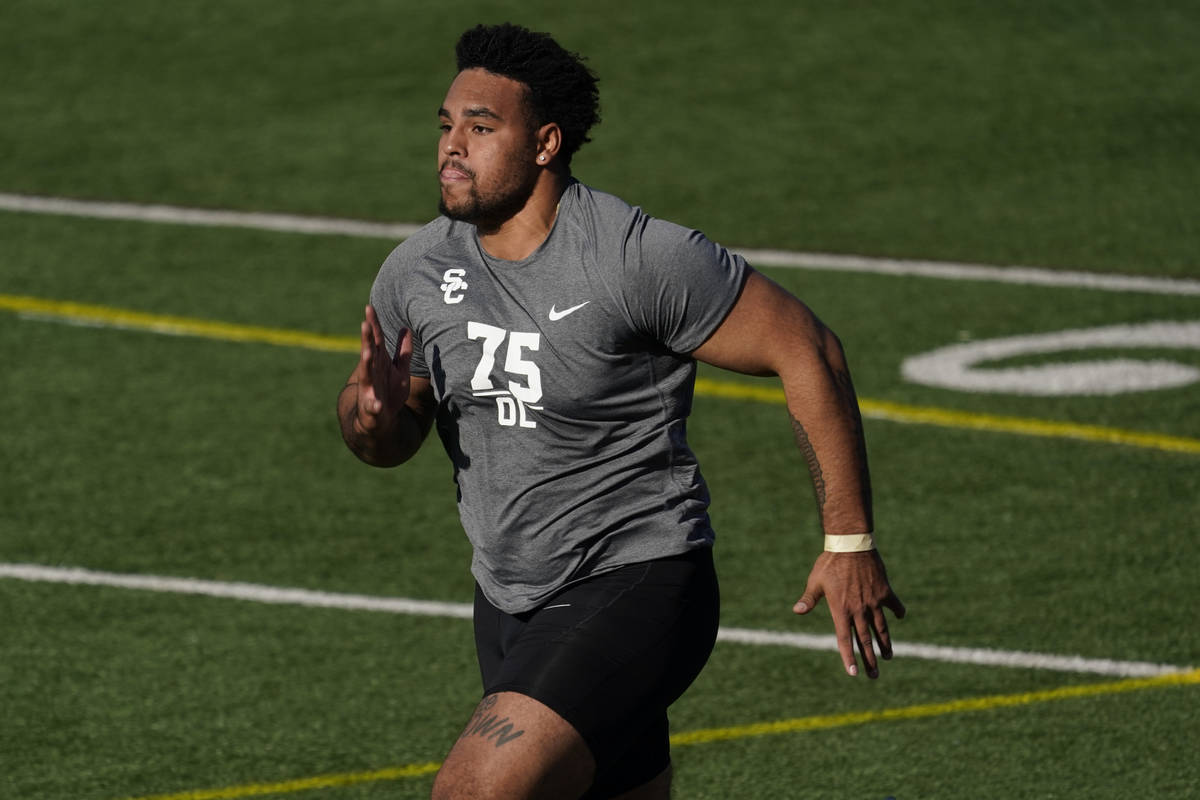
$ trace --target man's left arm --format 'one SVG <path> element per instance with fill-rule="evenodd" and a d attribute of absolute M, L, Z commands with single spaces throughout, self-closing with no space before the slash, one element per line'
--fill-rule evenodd
<path fill-rule="evenodd" d="M 855 641 L 870 678 L 878 677 L 878 667 L 871 643 L 873 635 L 885 660 L 892 655 L 891 637 L 882 611 L 886 606 L 900 619 L 906 609 L 890 587 L 882 560 L 874 546 L 870 479 L 860 413 L 842 346 L 836 336 L 801 301 L 759 273 L 750 270 L 738 300 L 721 325 L 692 355 L 705 363 L 747 374 L 781 378 L 794 434 L 812 478 L 826 546 L 811 572 L 803 595 L 793 608 L 798 615 L 808 613 L 824 596 L 829 604 L 846 673 L 856 675 Z"/>

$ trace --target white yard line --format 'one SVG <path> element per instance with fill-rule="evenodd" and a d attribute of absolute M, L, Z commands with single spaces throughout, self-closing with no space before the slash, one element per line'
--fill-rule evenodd
<path fill-rule="evenodd" d="M 78 568 L 53 567 L 31 564 L 0 563 L 0 577 L 35 582 L 96 586 L 231 599 L 260 603 L 463 619 L 471 619 L 472 605 L 398 598 L 326 592 L 247 583 L 214 581 L 193 578 L 115 573 Z M 899 642 L 895 648 L 897 657 L 923 659 L 943 662 L 1129 677 L 1148 677 L 1186 671 L 1189 667 L 1142 662 L 1133 662 L 982 648 L 962 648 Z M 776 632 L 749 629 L 722 627 L 718 634 L 719 641 L 758 646 L 768 645 L 837 652 L 835 636 Z"/>
<path fill-rule="evenodd" d="M 892 259 L 846 255 L 741 249 L 740 253 L 753 265 L 868 273 L 895 276 L 914 276 L 953 280 L 966 280 L 1064 288 L 1077 288 L 1121 292 L 1135 292 L 1172 295 L 1200 295 L 1200 281 L 1193 280 L 1054 270 L 1023 266 L 994 266 L 963 263 Z"/>
<path fill-rule="evenodd" d="M 897 276 L 916 276 L 941 279 L 982 281 L 1041 286 L 1174 295 L 1200 295 L 1200 281 L 1194 280 L 1063 271 L 1023 266 L 994 266 L 964 263 L 893 259 L 845 255 L 735 248 L 753 264 L 763 266 L 867 273 Z M 5 193 L 0 193 L 0 210 L 45 214 L 190 225 L 236 227 L 310 234 L 340 235 L 398 240 L 411 235 L 421 227 L 417 224 L 372 222 L 339 218 L 302 216 L 286 214 L 199 209 L 174 206 L 95 201 Z"/>
<path fill-rule="evenodd" d="M 346 219 L 270 213 L 187 208 L 179 206 L 89 201 L 75 199 L 0 193 L 0 210 L 91 218 L 202 226 L 234 227 L 308 234 L 341 235 L 370 238 L 401 239 L 413 234 L 421 225 L 381 223 Z"/>

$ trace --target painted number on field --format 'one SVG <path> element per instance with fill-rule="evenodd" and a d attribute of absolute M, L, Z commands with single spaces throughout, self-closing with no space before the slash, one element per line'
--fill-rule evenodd
<path fill-rule="evenodd" d="M 1139 348 L 1200 350 L 1200 322 L 1163 321 L 1131 325 L 1117 325 L 977 341 L 951 345 L 906 359 L 901 366 L 902 376 L 912 383 L 976 393 L 1003 393 L 1046 396 L 1088 395 L 1106 395 L 1180 387 L 1200 381 L 1200 369 L 1171 360 L 1119 358 L 1066 361 L 1033 365 L 989 368 L 987 363 L 1007 359 L 1097 349 L 1126 349 Z"/>

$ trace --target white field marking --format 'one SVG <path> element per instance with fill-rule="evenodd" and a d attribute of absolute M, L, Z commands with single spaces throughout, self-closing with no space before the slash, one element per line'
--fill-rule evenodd
<path fill-rule="evenodd" d="M 1186 671 L 1191 668 L 1162 664 L 1084 658 L 1080 656 L 1064 656 L 1023 651 L 1007 651 L 982 648 L 969 648 L 898 642 L 892 647 L 897 657 L 922 659 L 951 663 L 1085 673 L 1126 677 L 1149 677 Z M 719 640 L 746 644 L 787 646 L 803 649 L 837 651 L 836 637 L 832 635 L 819 635 L 775 632 L 722 627 L 718 635 Z"/>
<path fill-rule="evenodd" d="M 1025 285 L 1173 295 L 1200 295 L 1200 280 L 1102 274 L 1079 271 L 1065 271 L 1023 266 L 1002 266 L 800 252 L 766 249 L 734 248 L 752 264 L 763 266 L 995 282 Z M 309 234 L 341 235 L 396 240 L 408 237 L 421 228 L 418 224 L 372 222 L 340 218 L 302 216 L 286 214 L 186 208 L 177 206 L 95 201 L 5 193 L 0 193 L 0 210 L 34 213 L 190 225 L 237 227 Z"/>
<path fill-rule="evenodd" d="M 0 563 L 0 578 L 11 578 L 29 581 L 108 587 L 241 600 L 260 603 L 362 611 L 377 611 L 397 614 L 472 619 L 472 607 L 468 604 L 462 604 L 369 596 L 277 587 L 256 584 L 149 575 L 112 573 L 78 568 L 49 567 L 29 564 Z"/>
<path fill-rule="evenodd" d="M 190 578 L 114 573 L 78 568 L 52 567 L 32 564 L 0 563 L 0 577 L 29 581 L 119 588 L 240 600 L 261 603 L 464 619 L 472 618 L 472 604 L 439 602 L 349 594 Z M 1141 662 L 1133 662 L 981 648 L 962 648 L 897 642 L 894 649 L 897 656 L 953 663 L 1106 675 L 1124 677 L 1148 677 L 1187 671 L 1189 667 Z M 718 641 L 759 646 L 783 646 L 809 650 L 838 651 L 834 635 L 818 635 L 723 627 L 718 632 Z"/>
<path fill-rule="evenodd" d="M 1064 288 L 1078 288 L 1120 292 L 1135 292 L 1171 295 L 1200 295 L 1200 280 L 1180 279 L 1053 270 L 1026 266 L 998 266 L 963 263 L 869 257 L 864 256 L 741 249 L 740 253 L 751 263 L 757 265 L 904 276 L 912 276 L 956 280 L 968 280 Z"/>
<path fill-rule="evenodd" d="M 0 209 L 21 212 L 158 223 L 245 228 L 307 234 L 342 235 L 367 238 L 402 239 L 414 234 L 422 226 L 411 224 L 370 222 L 339 218 L 317 217 L 284 214 L 189 208 L 169 205 L 87 201 L 75 199 L 0 193 Z"/>
<path fill-rule="evenodd" d="M 1106 348 L 1170 348 L 1200 350 L 1200 321 L 1157 321 L 1130 325 L 1116 325 L 982 340 L 951 345 L 904 359 L 901 365 L 901 375 L 910 382 L 968 392 L 1001 393 L 1042 396 L 1105 395 L 1181 387 L 1200 381 L 1200 368 L 1161 359 L 1148 360 L 1118 359 L 1052 363 L 1023 367 L 985 368 L 986 362 L 1023 355 L 1045 354 Z"/>

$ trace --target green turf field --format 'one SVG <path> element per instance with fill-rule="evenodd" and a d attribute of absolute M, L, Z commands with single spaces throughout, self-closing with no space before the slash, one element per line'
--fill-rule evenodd
<path fill-rule="evenodd" d="M 574 163 L 580 178 L 737 247 L 1033 267 L 1153 278 L 1156 291 L 1109 290 L 825 269 L 763 269 L 811 304 L 844 340 L 864 406 L 882 551 L 910 617 L 891 629 L 908 648 L 874 682 L 845 678 L 834 652 L 725 640 L 673 716 L 678 798 L 1178 798 L 1200 793 L 1200 640 L 1191 606 L 1200 582 L 1194 543 L 1200 511 L 1200 384 L 1095 396 L 970 392 L 906 382 L 901 364 L 940 346 L 1165 321 L 1182 331 L 1200 321 L 1200 178 L 1199 11 L 1181 2 L 792 3 L 653 5 L 623 0 L 589 12 L 553 3 L 192 2 L 9 0 L 0 14 L 0 193 L 417 223 L 434 214 L 434 114 L 452 72 L 452 40 L 470 23 L 510 19 L 553 32 L 600 73 L 605 120 Z M 342 447 L 332 407 L 352 363 L 361 304 L 393 240 L 0 211 L 0 799 L 421 798 L 479 692 L 468 623 L 458 618 L 310 606 L 311 594 L 262 603 L 267 588 L 453 603 L 470 600 L 469 551 L 455 516 L 450 468 L 436 442 L 400 471 L 372 471 Z M 811 492 L 773 383 L 706 371 L 690 431 L 713 494 L 725 628 L 823 635 L 832 631 L 825 613 L 798 621 L 789 611 L 820 544 Z M 1181 340 L 1007 357 L 983 371 L 1113 357 L 1200 367 L 1200 346 Z M 107 586 L 133 576 L 166 576 L 238 587 L 241 599 Z"/>

